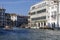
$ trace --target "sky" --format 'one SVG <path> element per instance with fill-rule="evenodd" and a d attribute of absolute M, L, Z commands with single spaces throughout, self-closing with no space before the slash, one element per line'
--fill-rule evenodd
<path fill-rule="evenodd" d="M 6 13 L 15 13 L 19 15 L 28 15 L 28 12 L 31 6 L 41 1 L 42 0 L 0 0 L 0 7 L 2 7 L 6 9 Z"/>

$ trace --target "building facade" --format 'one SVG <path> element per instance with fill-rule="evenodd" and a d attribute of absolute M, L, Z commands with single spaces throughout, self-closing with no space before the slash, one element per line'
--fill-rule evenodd
<path fill-rule="evenodd" d="M 17 15 L 17 24 L 16 22 L 17 27 L 23 27 L 24 25 L 24 28 L 26 24 L 27 26 L 28 22 L 28 16 L 23 16 Z"/>
<path fill-rule="evenodd" d="M 0 8 L 0 27 L 4 27 L 5 25 L 5 9 L 4 8 Z"/>
<path fill-rule="evenodd" d="M 7 9 L 0 8 L 0 27 L 5 28 L 18 27 L 28 24 L 28 16 L 21 16 L 14 13 L 5 13 L 5 10 Z"/>
<path fill-rule="evenodd" d="M 31 7 L 29 12 L 29 16 L 30 16 L 29 22 L 30 21 L 30 25 L 31 27 L 47 27 L 47 26 L 52 28 L 57 27 L 59 23 L 58 22 L 59 22 L 59 18 L 58 19 L 59 15 L 58 14 L 59 14 L 59 8 L 58 8 L 60 3 L 59 2 L 60 2 L 59 0 L 43 0 L 43 1 L 41 1 L 40 3 L 38 3 L 32 6 Z M 58 17 L 57 16 L 58 16 Z"/>
<path fill-rule="evenodd" d="M 11 21 L 11 25 L 14 27 L 16 27 L 17 17 L 18 16 L 14 13 L 11 13 L 10 16 Z"/>
<path fill-rule="evenodd" d="M 10 13 L 5 13 L 5 26 L 10 26 L 11 28 L 12 24 Z"/>

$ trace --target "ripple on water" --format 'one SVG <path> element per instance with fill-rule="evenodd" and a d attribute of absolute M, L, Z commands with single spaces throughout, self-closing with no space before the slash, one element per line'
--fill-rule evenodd
<path fill-rule="evenodd" d="M 60 34 L 59 33 L 60 31 L 57 31 L 59 32 L 55 31 L 51 30 L 47 30 L 35 29 L 23 29 L 15 30 L 17 29 L 13 30 L 0 30 L 0 40 L 60 40 Z M 56 35 L 56 32 L 58 33 Z M 52 34 L 53 32 L 53 36 Z"/>

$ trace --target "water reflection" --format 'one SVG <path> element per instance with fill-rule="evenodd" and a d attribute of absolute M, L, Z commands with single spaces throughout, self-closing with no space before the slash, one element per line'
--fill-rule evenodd
<path fill-rule="evenodd" d="M 47 30 L 39 29 L 16 29 L 10 30 L 0 29 L 0 40 L 60 40 L 60 31 Z"/>

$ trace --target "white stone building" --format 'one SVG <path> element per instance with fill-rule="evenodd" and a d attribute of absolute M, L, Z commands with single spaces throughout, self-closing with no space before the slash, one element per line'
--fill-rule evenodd
<path fill-rule="evenodd" d="M 10 14 L 12 22 L 13 21 L 17 21 L 17 15 L 13 13 L 11 14 Z"/>
<path fill-rule="evenodd" d="M 32 6 L 31 7 L 29 13 L 30 19 L 29 19 L 31 27 L 46 27 L 47 26 L 52 28 L 56 27 L 60 27 L 60 25 L 59 26 L 56 24 L 60 24 L 60 17 L 59 18 L 60 14 L 60 4 L 59 0 L 44 0 Z"/>

